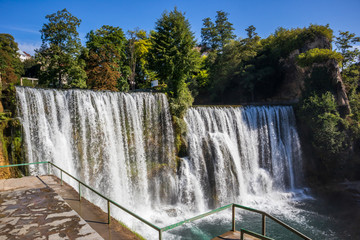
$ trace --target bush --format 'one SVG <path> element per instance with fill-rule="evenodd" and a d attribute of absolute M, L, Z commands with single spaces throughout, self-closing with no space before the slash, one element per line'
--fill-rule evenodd
<path fill-rule="evenodd" d="M 336 168 L 337 168 L 343 164 L 341 154 L 347 148 L 347 143 L 346 132 L 343 123 L 343 121 L 338 112 L 334 96 L 329 92 L 323 93 L 325 94 L 318 95 L 314 93 L 309 97 L 303 100 L 300 105 L 299 117 L 306 124 L 310 131 L 310 138 L 314 151 L 314 156 L 318 159 L 320 164 L 325 168 L 322 173 L 326 176 L 325 179 L 329 180 L 334 173 Z"/>
<path fill-rule="evenodd" d="M 297 58 L 297 62 L 300 66 L 305 67 L 309 67 L 313 65 L 315 63 L 325 63 L 329 60 L 337 60 L 335 61 L 340 62 L 344 59 L 343 58 L 341 54 L 336 52 L 329 49 L 325 49 L 313 48 L 315 49 L 311 49 L 304 53 L 301 53 Z"/>

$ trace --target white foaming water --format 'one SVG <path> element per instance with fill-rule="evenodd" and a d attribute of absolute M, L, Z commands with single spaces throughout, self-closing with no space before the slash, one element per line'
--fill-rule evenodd
<path fill-rule="evenodd" d="M 69 90 L 65 91 L 24 88 L 17 88 L 18 110 L 23 125 L 27 162 L 51 161 L 115 201 L 156 225 L 162 227 L 220 206 L 234 202 L 259 208 L 270 212 L 274 209 L 292 212 L 287 203 L 293 191 L 301 184 L 301 152 L 292 107 L 199 108 L 190 108 L 185 118 L 188 129 L 187 137 L 189 157 L 180 159 L 176 165 L 173 131 L 168 103 L 165 94 L 99 92 L 79 90 Z M 157 233 L 117 208 L 111 207 L 112 215 L 148 238 L 157 238 Z M 106 202 L 84 188 L 82 193 L 84 197 L 106 210 Z M 33 172 L 44 174 L 47 167 L 39 165 L 29 168 Z M 77 189 L 77 184 L 68 177 L 63 179 Z M 178 239 L 177 235 L 166 234 Z"/>
<path fill-rule="evenodd" d="M 203 196 L 209 196 L 201 199 L 195 197 L 194 202 L 211 208 L 229 203 L 236 202 L 251 205 L 262 200 L 277 199 L 284 197 L 284 193 L 294 190 L 301 185 L 302 171 L 302 166 L 300 144 L 296 128 L 294 113 L 291 107 L 285 106 L 275 106 L 271 107 L 218 108 L 201 107 L 189 109 L 185 118 L 188 128 L 187 134 L 189 149 L 189 158 L 183 160 L 195 170 L 194 174 L 200 183 Z M 187 194 L 196 196 L 193 192 Z"/>

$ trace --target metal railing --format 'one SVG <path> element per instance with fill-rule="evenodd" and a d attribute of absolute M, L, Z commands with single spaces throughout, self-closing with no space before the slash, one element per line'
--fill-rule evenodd
<path fill-rule="evenodd" d="M 30 165 L 37 164 L 48 164 L 47 168 L 47 172 L 49 175 L 50 171 L 50 165 L 60 170 L 61 186 L 63 183 L 63 173 L 64 173 L 70 177 L 78 182 L 79 201 L 81 201 L 81 186 L 83 186 L 87 188 L 101 197 L 107 201 L 108 219 L 108 224 L 110 224 L 111 220 L 111 218 L 110 203 L 121 209 L 149 226 L 159 232 L 159 239 L 162 239 L 162 229 L 159 227 L 151 223 L 134 213 L 117 203 L 105 196 L 100 193 L 85 183 L 73 176 L 69 173 L 56 165 L 54 163 L 46 161 L 47 162 L 38 162 L 30 163 L 16 164 L 10 165 L 0 166 L 0 168 L 9 167 L 13 167 Z"/>
<path fill-rule="evenodd" d="M 238 208 L 252 212 L 254 212 L 262 215 L 262 235 L 252 232 L 245 229 L 241 229 L 241 235 L 246 234 L 252 235 L 261 239 L 272 239 L 267 237 L 266 236 L 266 217 L 267 217 L 289 230 L 303 239 L 307 240 L 311 240 L 311 239 L 278 219 L 265 212 L 247 207 L 234 203 L 223 206 L 208 212 L 179 222 L 174 224 L 169 225 L 165 227 L 161 228 L 151 223 L 117 203 L 105 196 L 100 193 L 85 183 L 73 176 L 69 173 L 51 162 L 46 161 L 44 162 L 24 163 L 20 164 L 14 164 L 10 165 L 0 166 L 0 168 L 24 166 L 36 164 L 48 164 L 47 169 L 47 173 L 50 174 L 50 165 L 60 170 L 61 185 L 63 185 L 63 172 L 67 175 L 78 182 L 79 201 L 81 201 L 81 185 L 87 188 L 101 197 L 107 201 L 108 219 L 108 225 L 111 221 L 111 217 L 110 204 L 112 204 L 144 223 L 157 231 L 159 235 L 159 240 L 162 240 L 162 233 L 164 232 L 180 226 L 186 223 L 192 222 L 199 219 L 206 217 L 213 214 L 227 209 L 231 207 L 232 209 L 232 231 L 235 231 L 235 209 Z"/>

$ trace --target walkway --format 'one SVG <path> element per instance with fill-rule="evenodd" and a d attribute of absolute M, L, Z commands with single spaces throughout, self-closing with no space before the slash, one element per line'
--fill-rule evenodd
<path fill-rule="evenodd" d="M 10 179 L 0 179 L 0 240 L 11 239 L 80 239 L 139 239 L 136 235 L 113 219 L 109 227 L 107 223 L 107 214 L 97 207 L 84 199 L 78 201 L 78 193 L 71 187 L 65 183 L 61 187 L 59 179 L 53 176 L 31 176 L 22 178 Z"/>

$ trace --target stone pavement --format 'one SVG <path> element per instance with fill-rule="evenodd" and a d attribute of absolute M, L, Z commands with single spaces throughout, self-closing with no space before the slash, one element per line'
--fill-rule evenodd
<path fill-rule="evenodd" d="M 56 239 L 90 239 L 103 239 L 100 235 L 87 224 L 54 190 L 48 187 L 37 177 L 22 177 L 24 178 L 0 180 L 0 240 L 11 239 L 47 239 L 51 240 Z M 43 176 L 46 181 L 51 182 L 53 181 L 51 177 Z"/>
<path fill-rule="evenodd" d="M 0 179 L 0 240 L 11 239 L 47 239 L 51 240 L 56 239 L 105 239 L 138 240 L 140 238 L 113 218 L 112 218 L 110 226 L 107 222 L 107 214 L 98 207 L 83 198 L 79 202 L 79 195 L 72 187 L 64 182 L 62 186 L 59 179 L 54 176 L 31 176 L 29 177 L 6 179 Z"/>

